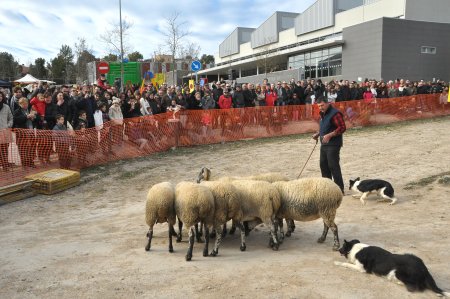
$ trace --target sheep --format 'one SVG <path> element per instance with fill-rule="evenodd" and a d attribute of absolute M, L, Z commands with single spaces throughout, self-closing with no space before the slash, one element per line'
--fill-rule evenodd
<path fill-rule="evenodd" d="M 222 177 L 217 180 L 225 181 L 244 180 L 248 180 L 265 181 L 270 183 L 278 181 L 289 181 L 289 178 L 282 174 L 274 172 L 268 172 L 270 173 L 265 173 L 244 177 Z M 211 181 L 211 172 L 209 168 L 203 167 L 200 172 L 197 178 L 197 183 L 200 183 L 202 180 L 207 181 Z M 236 226 L 233 220 L 232 227 L 230 230 L 230 234 L 234 233 Z M 249 232 L 248 223 L 244 222 L 246 236 Z M 226 224 L 224 224 L 223 233 L 223 238 L 226 233 Z M 289 226 L 295 229 L 294 221 L 292 221 Z"/>
<path fill-rule="evenodd" d="M 339 207 L 342 201 L 343 197 L 342 191 L 334 182 L 327 178 L 319 178 L 306 178 L 284 182 L 276 182 L 272 184 L 278 190 L 281 197 L 281 205 L 277 213 L 277 218 L 283 218 L 301 221 L 311 221 L 322 217 L 324 224 L 324 229 L 322 235 L 318 240 L 319 244 L 325 241 L 329 228 L 334 232 L 334 241 L 333 250 L 338 250 L 340 246 L 338 234 L 338 229 L 334 221 L 336 215 L 336 211 Z"/>
<path fill-rule="evenodd" d="M 201 185 L 190 182 L 181 182 L 176 185 L 175 192 L 175 211 L 177 216 L 189 229 L 189 246 L 185 261 L 190 261 L 192 258 L 192 254 L 194 242 L 194 227 L 196 223 L 200 222 L 204 224 L 205 228 L 205 244 L 203 252 L 203 256 L 208 256 L 209 234 L 209 227 L 214 225 L 214 210 L 215 212 L 214 198 L 209 188 Z"/>
<path fill-rule="evenodd" d="M 279 241 L 277 235 L 276 215 L 281 203 L 280 195 L 275 187 L 268 183 L 269 182 L 249 180 L 235 180 L 230 183 L 237 189 L 239 196 L 243 215 L 241 221 L 236 221 L 241 233 L 241 252 L 246 250 L 245 238 L 246 234 L 242 221 L 260 221 L 267 225 L 270 229 L 271 238 L 269 244 L 273 250 L 278 250 L 279 246 Z"/>
<path fill-rule="evenodd" d="M 218 180 L 250 180 L 265 181 L 271 183 L 278 181 L 289 181 L 289 178 L 282 174 L 274 172 L 268 172 L 270 173 L 265 173 L 244 177 L 223 177 Z M 197 179 L 197 183 L 198 183 L 203 180 L 208 181 L 212 180 L 211 179 L 211 171 L 207 167 L 203 167 L 200 172 Z"/>
<path fill-rule="evenodd" d="M 153 227 L 155 223 L 161 223 L 168 222 L 169 230 L 169 252 L 173 252 L 172 239 L 172 235 L 176 235 L 173 227 L 176 221 L 176 216 L 174 207 L 175 195 L 174 186 L 169 182 L 164 182 L 153 185 L 148 191 L 145 210 L 145 218 L 146 222 L 149 227 L 149 230 L 147 234 L 148 242 L 145 248 L 146 252 L 150 250 L 153 233 Z"/>
<path fill-rule="evenodd" d="M 216 256 L 222 239 L 221 225 L 225 224 L 228 220 L 232 219 L 236 221 L 241 221 L 243 214 L 239 197 L 239 193 L 237 189 L 229 182 L 216 181 L 205 181 L 200 184 L 210 189 L 213 195 L 214 199 L 215 208 L 214 215 L 214 227 L 218 234 L 216 240 L 214 248 L 210 254 L 210 256 Z"/>

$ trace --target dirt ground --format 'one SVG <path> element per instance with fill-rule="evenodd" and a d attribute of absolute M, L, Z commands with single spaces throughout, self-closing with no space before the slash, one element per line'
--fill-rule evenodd
<path fill-rule="evenodd" d="M 182 243 L 174 243 L 175 253 L 168 253 L 167 224 L 156 224 L 151 252 L 144 252 L 147 228 L 144 218 L 145 195 L 152 184 L 163 181 L 194 180 L 202 166 L 207 166 L 217 175 L 245 175 L 276 170 L 296 179 L 314 144 L 308 135 L 285 137 L 178 149 L 144 158 L 89 169 L 81 173 L 83 182 L 80 186 L 52 196 L 41 195 L 0 207 L 0 298 L 323 298 L 435 298 L 431 292 L 409 294 L 405 288 L 382 278 L 335 266 L 333 261 L 345 259 L 332 250 L 333 238 L 331 232 L 324 244 L 315 243 L 322 230 L 322 221 L 298 222 L 293 236 L 286 239 L 277 252 L 268 248 L 267 228 L 260 226 L 247 238 L 247 251 L 240 253 L 238 233 L 225 238 L 217 257 L 202 257 L 202 244 L 195 244 L 192 262 L 186 262 L 184 258 L 188 247 L 186 230 Z M 450 291 L 450 233 L 450 169 L 449 148 L 450 116 L 431 120 L 417 121 L 387 126 L 347 130 L 341 154 L 341 164 L 346 187 L 350 178 L 382 178 L 392 182 L 399 200 L 394 207 L 370 197 L 364 207 L 347 192 L 336 218 L 341 240 L 358 238 L 364 243 L 381 246 L 395 253 L 414 253 L 423 259 L 440 287 Z M 320 176 L 318 147 L 304 170 L 303 177 Z"/>

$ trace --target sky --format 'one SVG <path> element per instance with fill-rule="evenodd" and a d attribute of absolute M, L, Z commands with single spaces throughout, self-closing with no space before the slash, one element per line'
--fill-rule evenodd
<path fill-rule="evenodd" d="M 100 35 L 111 29 L 114 23 L 119 25 L 119 0 L 1 0 L 0 11 L 0 52 L 8 52 L 21 64 L 30 65 L 38 57 L 44 58 L 47 62 L 56 57 L 62 45 L 69 45 L 74 51 L 74 45 L 82 38 L 86 40 L 88 46 L 96 57 L 103 57 L 109 53 L 108 46 L 100 40 Z M 184 41 L 199 44 L 201 54 L 216 55 L 219 50 L 219 44 L 237 27 L 258 27 L 276 11 L 283 11 L 301 13 L 317 0 L 286 0 L 282 1 L 266 0 L 152 0 L 121 0 L 122 18 L 132 24 L 127 42 L 132 51 L 139 51 L 146 58 L 152 58 L 159 48 L 164 45 L 165 20 L 176 12 L 180 13 L 180 22 L 186 25 L 182 27 L 191 33 Z"/>

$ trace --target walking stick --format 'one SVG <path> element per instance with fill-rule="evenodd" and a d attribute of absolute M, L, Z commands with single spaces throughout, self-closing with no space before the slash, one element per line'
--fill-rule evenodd
<path fill-rule="evenodd" d="M 298 176 L 297 175 L 297 180 L 300 177 L 303 171 L 311 157 L 318 143 L 318 140 L 316 140 L 316 142 L 309 156 L 300 172 Z"/>

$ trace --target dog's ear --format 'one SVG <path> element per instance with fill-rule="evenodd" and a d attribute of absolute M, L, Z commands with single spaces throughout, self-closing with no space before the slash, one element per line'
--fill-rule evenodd
<path fill-rule="evenodd" d="M 356 181 L 359 181 L 360 179 L 360 177 L 358 177 L 357 176 Z"/>
<path fill-rule="evenodd" d="M 362 243 L 357 239 L 356 239 L 352 241 L 356 244 L 357 243 Z"/>

